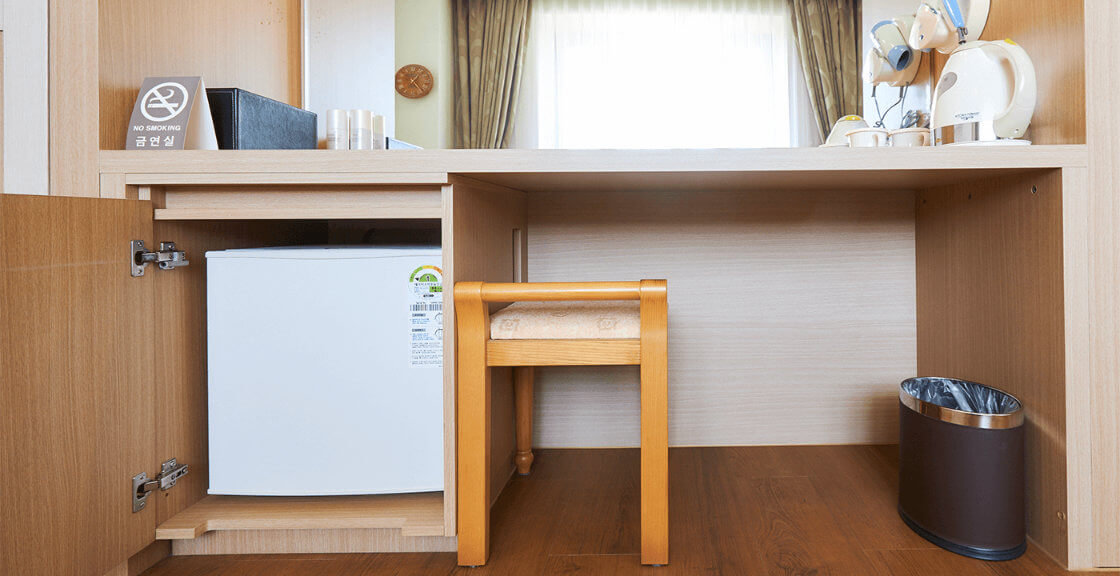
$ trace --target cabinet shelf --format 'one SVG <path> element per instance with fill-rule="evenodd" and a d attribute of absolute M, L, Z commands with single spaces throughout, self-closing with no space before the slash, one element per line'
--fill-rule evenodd
<path fill-rule="evenodd" d="M 401 529 L 401 536 L 445 536 L 443 492 L 415 494 L 304 497 L 238 496 L 210 495 L 159 525 L 156 531 L 156 540 L 172 540 L 195 539 L 210 531 L 251 530 L 276 530 L 353 529 L 376 528 Z"/>

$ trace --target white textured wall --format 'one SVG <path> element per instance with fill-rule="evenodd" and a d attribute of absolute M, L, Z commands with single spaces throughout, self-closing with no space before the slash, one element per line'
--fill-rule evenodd
<path fill-rule="evenodd" d="M 47 194 L 49 186 L 48 79 L 47 0 L 0 0 L 0 27 L 3 44 L 3 192 L 26 194 Z"/>
<path fill-rule="evenodd" d="M 431 93 L 421 99 L 411 99 L 395 94 L 396 126 L 396 138 L 428 149 L 453 147 L 453 54 L 450 0 L 396 0 L 395 65 L 397 69 L 407 64 L 421 64 L 433 73 L 434 85 Z"/>
<path fill-rule="evenodd" d="M 914 193 L 902 191 L 728 191 L 541 192 L 529 194 L 529 279 L 533 282 L 668 279 L 669 294 L 669 422 L 671 446 L 728 445 L 886 443 L 897 440 L 897 385 L 916 372 Z M 638 370 L 632 367 L 538 368 L 535 402 L 535 445 L 545 447 L 637 446 L 639 438 Z"/>

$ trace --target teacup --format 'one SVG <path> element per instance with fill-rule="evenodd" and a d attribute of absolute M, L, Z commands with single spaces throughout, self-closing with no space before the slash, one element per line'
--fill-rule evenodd
<path fill-rule="evenodd" d="M 931 145 L 931 136 L 929 128 L 909 128 L 892 131 L 890 134 L 893 147 L 922 147 Z"/>
<path fill-rule="evenodd" d="M 851 147 L 855 148 L 864 147 L 884 147 L 889 145 L 889 140 L 890 132 L 884 129 L 878 128 L 863 128 L 846 133 Z"/>

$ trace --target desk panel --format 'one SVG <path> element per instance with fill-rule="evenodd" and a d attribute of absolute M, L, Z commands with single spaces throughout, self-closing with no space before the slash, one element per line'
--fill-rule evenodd
<path fill-rule="evenodd" d="M 1088 302 L 1087 201 L 1083 186 L 1084 172 L 1052 171 L 1042 175 L 1027 175 L 987 180 L 973 187 L 953 186 L 919 192 L 917 212 L 918 324 L 919 371 L 924 374 L 950 376 L 976 381 L 1010 392 L 1023 402 L 1026 418 L 1026 465 L 1028 536 L 1062 563 L 1084 568 L 1089 560 L 1093 499 L 1090 491 L 1092 468 L 1088 455 L 1091 415 L 1089 365 L 1090 322 Z"/>

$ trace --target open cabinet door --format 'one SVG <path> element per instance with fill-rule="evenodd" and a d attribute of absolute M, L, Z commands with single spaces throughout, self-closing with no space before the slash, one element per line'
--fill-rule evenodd
<path fill-rule="evenodd" d="M 155 416 L 153 393 L 153 273 L 131 278 L 128 254 L 131 239 L 152 240 L 152 206 L 146 202 L 68 197 L 0 195 L 0 524 L 0 574 L 27 576 L 101 576 L 146 546 L 154 538 L 156 506 L 132 513 L 131 478 L 141 472 L 158 473 L 159 459 L 155 450 Z"/>

